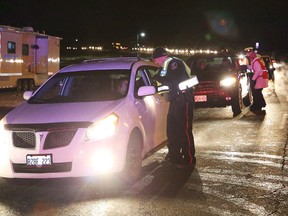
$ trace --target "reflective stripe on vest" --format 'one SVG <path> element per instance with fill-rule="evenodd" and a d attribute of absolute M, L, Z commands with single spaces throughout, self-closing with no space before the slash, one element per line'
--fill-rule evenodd
<path fill-rule="evenodd" d="M 167 73 L 167 69 L 170 62 L 173 58 L 171 57 L 169 57 L 165 60 L 163 68 L 160 73 L 160 76 L 164 77 L 164 75 L 165 77 Z"/>
<path fill-rule="evenodd" d="M 175 57 L 171 58 L 173 57 L 169 57 L 165 60 L 163 68 L 160 74 L 160 76 L 165 76 L 167 72 L 168 66 L 171 61 L 171 60 L 176 59 L 180 61 L 184 64 L 186 72 L 191 79 L 191 71 L 187 64 L 186 64 L 180 59 Z"/>

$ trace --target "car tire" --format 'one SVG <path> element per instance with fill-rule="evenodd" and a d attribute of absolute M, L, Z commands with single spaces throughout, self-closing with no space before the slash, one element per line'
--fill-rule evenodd
<path fill-rule="evenodd" d="M 21 82 L 22 87 L 22 91 L 26 91 L 29 90 L 28 80 L 26 79 L 22 79 Z"/>
<path fill-rule="evenodd" d="M 243 99 L 243 103 L 245 107 L 249 107 L 252 103 L 253 102 L 253 98 L 251 89 L 249 89 L 248 93 Z"/>
<path fill-rule="evenodd" d="M 134 131 L 131 135 L 129 141 L 127 149 L 125 165 L 121 175 L 125 183 L 129 185 L 132 184 L 139 179 L 141 173 L 142 163 L 142 152 L 143 144 L 142 137 L 139 131 Z"/>
<path fill-rule="evenodd" d="M 16 90 L 19 92 L 23 91 L 22 90 L 22 84 L 21 79 L 18 79 L 16 85 Z"/>
<path fill-rule="evenodd" d="M 33 79 L 29 79 L 28 82 L 28 90 L 33 91 L 35 88 L 35 81 Z"/>
<path fill-rule="evenodd" d="M 243 106 L 243 102 L 241 92 L 242 94 L 241 85 L 235 92 L 232 97 L 232 105 L 231 103 L 232 111 L 234 116 L 239 115 L 242 111 Z"/>

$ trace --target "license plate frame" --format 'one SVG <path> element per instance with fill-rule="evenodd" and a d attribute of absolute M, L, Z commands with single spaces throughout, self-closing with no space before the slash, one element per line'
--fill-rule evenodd
<path fill-rule="evenodd" d="M 194 98 L 195 102 L 207 102 L 207 95 L 195 95 Z"/>
<path fill-rule="evenodd" d="M 51 166 L 53 162 L 52 161 L 52 154 L 30 154 L 26 155 L 26 165 L 29 166 Z"/>

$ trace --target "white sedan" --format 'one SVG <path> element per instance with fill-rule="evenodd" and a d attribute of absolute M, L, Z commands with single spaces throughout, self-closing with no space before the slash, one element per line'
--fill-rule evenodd
<path fill-rule="evenodd" d="M 167 141 L 166 132 L 166 117 L 168 109 L 168 104 L 163 96 L 157 93 L 151 77 L 157 73 L 159 69 L 153 62 L 131 58 L 112 58 L 106 59 L 91 60 L 64 68 L 54 75 L 33 93 L 25 92 L 24 97 L 27 101 L 7 114 L 0 122 L 0 176 L 10 180 L 14 178 L 26 178 L 33 179 L 95 176 L 110 173 L 119 173 L 124 174 L 128 181 L 135 181 L 139 176 L 141 170 L 142 160 L 149 152 Z"/>

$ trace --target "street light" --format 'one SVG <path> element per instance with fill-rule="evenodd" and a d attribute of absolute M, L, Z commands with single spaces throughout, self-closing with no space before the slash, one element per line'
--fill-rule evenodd
<path fill-rule="evenodd" d="M 139 33 L 141 34 L 137 34 L 136 47 L 138 50 L 139 48 L 139 37 L 145 37 L 145 33 L 143 32 Z"/>

